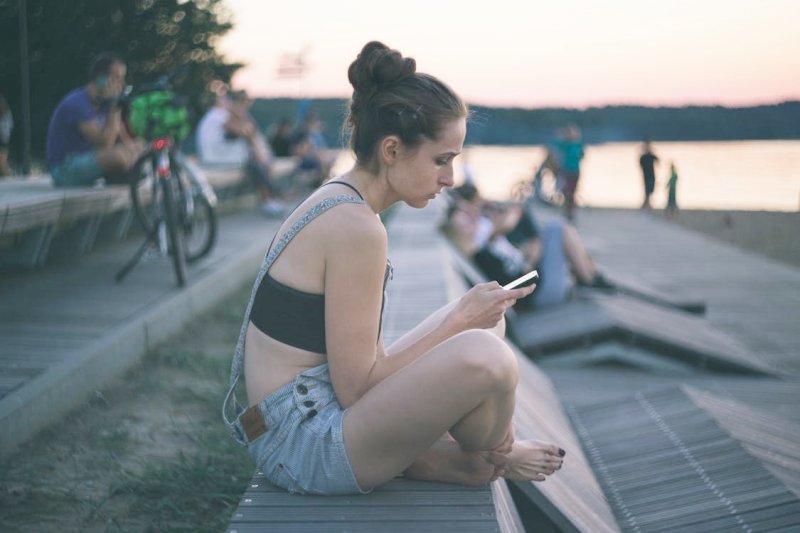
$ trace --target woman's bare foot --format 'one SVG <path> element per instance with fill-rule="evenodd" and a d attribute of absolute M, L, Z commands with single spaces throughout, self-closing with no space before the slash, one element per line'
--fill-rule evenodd
<path fill-rule="evenodd" d="M 423 454 L 408 468 L 404 472 L 405 477 L 419 480 L 461 484 L 471 486 L 478 486 L 487 484 L 497 478 L 496 467 L 488 461 L 488 457 L 492 457 L 496 461 L 503 461 L 504 457 L 493 457 L 497 454 L 490 452 L 468 452 L 461 449 L 457 442 L 449 438 L 442 438 Z"/>
<path fill-rule="evenodd" d="M 517 481 L 544 481 L 547 475 L 550 475 L 561 467 L 565 452 L 557 446 L 552 444 L 534 440 L 518 440 L 513 443 L 512 451 L 508 456 L 508 460 L 503 477 Z"/>

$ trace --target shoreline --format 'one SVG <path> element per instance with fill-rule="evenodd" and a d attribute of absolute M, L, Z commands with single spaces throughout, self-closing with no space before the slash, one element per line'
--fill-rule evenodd
<path fill-rule="evenodd" d="M 711 237 L 766 256 L 796 267 L 800 267 L 800 212 L 776 211 L 755 211 L 727 210 L 723 211 L 707 210 L 686 210 L 678 213 L 674 221 L 681 226 L 707 235 Z"/>
<path fill-rule="evenodd" d="M 663 209 L 653 209 L 651 216 L 662 218 L 666 223 L 673 223 L 690 230 L 707 235 L 712 238 L 776 260 L 794 267 L 800 267 L 800 211 L 761 211 L 737 210 L 681 209 L 672 220 L 665 218 Z M 592 207 L 588 209 L 604 210 L 629 209 Z"/>

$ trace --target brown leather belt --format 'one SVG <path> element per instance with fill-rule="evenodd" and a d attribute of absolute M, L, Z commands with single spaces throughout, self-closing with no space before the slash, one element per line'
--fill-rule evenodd
<path fill-rule="evenodd" d="M 239 417 L 239 421 L 244 432 L 247 438 L 248 442 L 252 442 L 266 432 L 268 428 L 263 416 L 257 404 L 247 408 Z"/>

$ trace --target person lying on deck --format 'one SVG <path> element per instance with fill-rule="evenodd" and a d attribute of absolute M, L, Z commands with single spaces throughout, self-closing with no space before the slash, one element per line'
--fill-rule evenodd
<path fill-rule="evenodd" d="M 223 415 L 233 434 L 272 483 L 293 493 L 332 494 L 363 494 L 399 476 L 479 486 L 502 476 L 510 479 L 542 481 L 561 467 L 565 453 L 557 444 L 515 439 L 512 421 L 518 377 L 516 357 L 504 340 L 504 311 L 517 300 L 532 293 L 534 286 L 504 291 L 497 282 L 481 284 L 433 314 L 387 348 L 381 336 L 384 293 L 393 271 L 387 256 L 387 233 L 377 214 L 399 201 L 420 209 L 453 182 L 453 161 L 463 148 L 468 110 L 462 100 L 445 84 L 433 76 L 416 72 L 415 61 L 378 42 L 367 42 L 347 72 L 354 89 L 347 121 L 356 162 L 352 169 L 319 187 L 282 223 L 257 275 L 232 363 L 230 387 L 223 406 Z M 248 401 L 239 405 L 235 387 L 244 373 Z"/>
<path fill-rule="evenodd" d="M 472 184 L 466 184 L 452 190 L 449 209 L 441 229 L 467 257 L 471 258 L 487 278 L 498 281 L 502 286 L 535 268 L 540 274 L 537 290 L 529 297 L 518 302 L 521 307 L 549 305 L 562 302 L 567 299 L 574 284 L 603 289 L 612 289 L 612 285 L 599 273 L 574 226 L 561 220 L 551 220 L 540 228 L 528 207 L 518 204 L 506 204 L 486 201 L 481 197 L 477 188 Z"/>

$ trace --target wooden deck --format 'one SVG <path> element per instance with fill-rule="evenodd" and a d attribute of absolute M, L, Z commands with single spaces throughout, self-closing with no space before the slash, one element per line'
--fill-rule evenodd
<path fill-rule="evenodd" d="M 633 398 L 572 408 L 570 415 L 618 518 L 623 531 L 657 531 L 668 530 L 721 531 L 725 530 L 758 531 L 788 530 L 800 526 L 800 499 L 757 458 L 752 454 L 681 388 L 671 387 L 660 391 L 636 393 Z M 776 449 L 776 442 L 763 431 L 758 431 L 758 436 L 752 436 L 765 448 Z M 796 447 L 790 453 L 794 462 L 798 459 Z"/>
<path fill-rule="evenodd" d="M 256 270 L 278 222 L 249 212 L 222 217 L 220 221 L 218 242 L 210 255 L 189 267 L 187 287 L 182 290 L 177 287 L 169 258 L 147 259 L 138 264 L 121 285 L 114 282 L 114 275 L 140 244 L 139 238 L 106 243 L 91 254 L 73 256 L 36 270 L 4 270 L 0 275 L 0 425 L 0 457 L 5 456 L 41 428 L 81 403 L 93 392 L 137 362 L 147 350 L 174 333 L 196 313 L 208 308 L 237 288 Z"/>
<path fill-rule="evenodd" d="M 614 275 L 622 276 L 666 293 L 688 294 L 693 298 L 708 302 L 706 317 L 710 325 L 734 339 L 747 349 L 752 358 L 780 371 L 784 375 L 800 375 L 800 292 L 800 269 L 737 248 L 669 223 L 655 214 L 651 215 L 629 210 L 599 210 L 585 209 L 578 212 L 577 227 L 593 257 L 603 269 Z"/>
<path fill-rule="evenodd" d="M 518 435 L 564 443 L 569 455 L 564 468 L 545 483 L 513 486 L 514 502 L 503 484 L 474 489 L 399 480 L 365 498 L 322 499 L 316 503 L 273 490 L 256 475 L 231 524 L 231 531 L 263 531 L 272 519 L 273 529 L 284 530 L 290 517 L 297 531 L 375 531 L 378 524 L 390 531 L 452 530 L 515 531 L 531 516 L 551 530 L 590 531 L 720 530 L 731 524 L 741 531 L 740 519 L 754 531 L 792 531 L 800 527 L 796 504 L 800 487 L 800 327 L 800 271 L 713 241 L 634 211 L 581 210 L 577 226 L 602 269 L 667 294 L 682 294 L 707 303 L 706 316 L 681 315 L 685 330 L 710 341 L 717 354 L 775 372 L 778 378 L 685 367 L 628 364 L 643 360 L 635 350 L 614 358 L 615 345 L 593 353 L 599 344 L 572 345 L 559 353 L 579 364 L 558 364 L 544 356 L 534 364 L 522 357 L 517 419 Z M 220 228 L 220 243 L 211 256 L 191 268 L 189 289 L 177 290 L 167 260 L 140 264 L 121 286 L 113 283 L 113 275 L 138 242 L 119 243 L 34 271 L 4 271 L 0 277 L 0 454 L 5 454 L 135 362 L 138 355 L 252 275 L 277 224 L 251 213 L 226 216 Z M 400 209 L 389 227 L 395 273 L 383 329 L 389 342 L 459 291 L 459 278 L 446 268 L 447 252 L 436 244 L 435 209 L 419 211 Z M 562 321 L 546 322 L 544 312 L 528 324 L 539 334 L 552 334 Z M 736 511 L 696 471 L 698 463 Z M 626 305 L 629 316 L 651 312 Z M 605 305 L 597 305 L 600 313 L 612 314 Z"/>
<path fill-rule="evenodd" d="M 599 266 L 615 276 L 651 286 L 662 292 L 688 294 L 707 303 L 705 317 L 683 317 L 694 325 L 677 329 L 696 339 L 703 329 L 718 333 L 717 347 L 728 343 L 737 360 L 767 369 L 772 376 L 723 372 L 711 365 L 692 371 L 639 364 L 612 357 L 591 358 L 597 344 L 560 353 L 561 357 L 583 357 L 583 363 L 571 366 L 545 356 L 538 360 L 560 394 L 623 531 L 692 530 L 796 531 L 800 526 L 800 412 L 800 328 L 800 270 L 681 229 L 658 218 L 634 211 L 584 210 L 579 213 L 578 228 Z M 643 319 L 651 322 L 658 314 L 647 312 Z M 642 358 L 632 353 L 631 360 L 641 363 Z M 700 347 L 713 348 L 715 343 L 701 343 Z M 674 326 L 662 322 L 661 331 Z M 538 324 L 531 317 L 530 328 Z M 724 357 L 724 350 L 713 350 Z"/>

